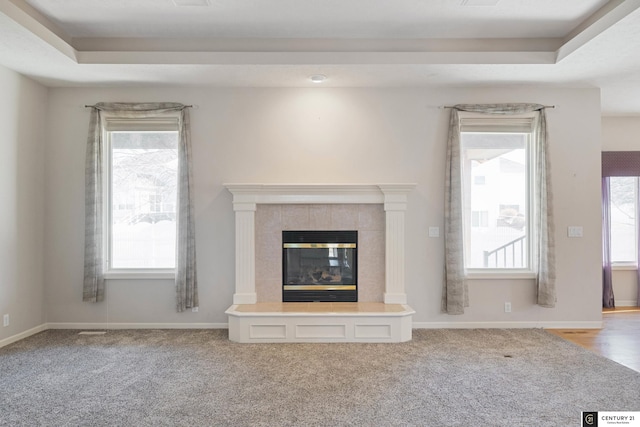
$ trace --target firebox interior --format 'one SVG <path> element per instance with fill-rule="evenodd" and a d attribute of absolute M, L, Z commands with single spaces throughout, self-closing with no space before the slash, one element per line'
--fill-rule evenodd
<path fill-rule="evenodd" d="M 283 251 L 283 302 L 357 302 L 357 231 L 312 231 L 282 231 Z"/>

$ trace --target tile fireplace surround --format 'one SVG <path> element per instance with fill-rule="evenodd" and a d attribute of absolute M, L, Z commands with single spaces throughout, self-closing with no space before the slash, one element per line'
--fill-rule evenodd
<path fill-rule="evenodd" d="M 414 312 L 406 303 L 404 264 L 405 236 L 405 215 L 408 194 L 416 184 L 225 184 L 226 188 L 232 193 L 236 227 L 236 279 L 233 305 L 225 312 L 229 317 L 229 337 L 234 342 L 398 342 L 411 340 L 412 316 Z M 384 267 L 385 271 L 383 301 L 350 303 L 283 303 L 279 301 L 266 301 L 258 296 L 256 285 L 256 208 L 260 205 L 347 205 L 379 204 L 384 206 L 385 219 L 384 246 Z"/>

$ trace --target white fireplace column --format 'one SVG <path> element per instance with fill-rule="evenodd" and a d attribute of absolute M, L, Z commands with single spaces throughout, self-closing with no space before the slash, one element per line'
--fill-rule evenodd
<path fill-rule="evenodd" d="M 257 204 L 384 204 L 386 223 L 385 269 L 386 267 L 384 304 L 407 304 L 405 289 L 405 212 L 407 208 L 407 196 L 416 184 L 252 184 L 224 184 L 233 195 L 233 204 L 235 213 L 236 243 L 236 280 L 233 304 L 255 304 L 257 300 L 255 277 L 255 213 Z"/>
<path fill-rule="evenodd" d="M 236 259 L 235 271 L 236 277 L 236 291 L 233 297 L 233 304 L 256 304 L 257 298 L 255 283 L 255 219 L 256 203 L 234 203 L 235 217 L 236 243 L 235 253 Z"/>
<path fill-rule="evenodd" d="M 405 289 L 405 213 L 407 206 L 407 192 L 409 188 L 405 185 L 380 185 L 380 188 L 384 195 L 384 205 L 386 226 L 385 243 L 385 285 L 384 302 L 387 304 L 407 304 L 407 299 Z"/>

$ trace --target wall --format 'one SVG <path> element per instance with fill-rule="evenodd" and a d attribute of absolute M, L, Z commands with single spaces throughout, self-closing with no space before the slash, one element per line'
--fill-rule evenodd
<path fill-rule="evenodd" d="M 603 151 L 636 151 L 640 150 L 640 117 L 604 117 L 602 120 L 602 137 Z M 616 306 L 635 306 L 637 303 L 638 285 L 637 274 L 636 270 L 613 270 L 612 277 Z"/>
<path fill-rule="evenodd" d="M 0 319 L 5 313 L 10 315 L 10 325 L 4 328 L 0 321 L 0 344 L 29 330 L 45 323 L 43 302 L 44 180 L 44 136 L 46 113 L 47 89 L 31 80 L 0 66 L 0 143 Z"/>
<path fill-rule="evenodd" d="M 600 193 L 599 189 L 600 135 L 600 99 L 598 89 L 546 89 L 538 87 L 500 87 L 476 89 L 391 88 L 387 89 L 305 88 L 66 88 L 52 89 L 49 104 L 51 147 L 47 172 L 46 264 L 48 321 L 61 324 L 102 322 L 224 325 L 234 290 L 234 217 L 230 195 L 222 183 L 417 183 L 416 189 L 410 195 L 406 221 L 407 230 L 406 289 L 417 326 L 475 325 L 490 322 L 538 324 L 600 322 Z M 84 196 L 83 192 L 84 152 L 89 113 L 83 106 L 100 101 L 175 101 L 197 105 L 191 112 L 196 200 L 196 226 L 201 310 L 197 313 L 175 313 L 172 281 L 109 281 L 106 303 L 81 303 Z M 554 310 L 535 306 L 535 288 L 532 280 L 478 280 L 470 283 L 471 306 L 463 316 L 451 316 L 439 313 L 444 253 L 442 238 L 428 238 L 428 226 L 443 226 L 444 168 L 449 111 L 438 107 L 458 103 L 524 102 L 558 105 L 548 112 L 556 219 L 558 302 Z M 566 227 L 573 224 L 585 227 L 583 239 L 567 239 Z M 512 302 L 513 313 L 504 313 L 504 301 Z"/>

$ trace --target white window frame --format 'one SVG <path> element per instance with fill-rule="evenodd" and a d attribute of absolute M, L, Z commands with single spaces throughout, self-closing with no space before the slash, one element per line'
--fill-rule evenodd
<path fill-rule="evenodd" d="M 537 269 L 535 264 L 536 256 L 536 247 L 534 243 L 537 239 L 534 218 L 535 206 L 537 202 L 534 197 L 536 193 L 535 188 L 534 170 L 535 160 L 535 138 L 533 137 L 536 124 L 536 116 L 532 114 L 514 115 L 500 117 L 461 112 L 460 116 L 461 148 L 461 161 L 464 161 L 462 138 L 462 133 L 525 133 L 529 135 L 527 139 L 526 188 L 527 210 L 526 214 L 528 219 L 526 228 L 527 244 L 527 268 L 469 268 L 465 266 L 466 278 L 471 279 L 510 279 L 535 278 Z M 463 183 L 463 226 L 465 259 L 469 249 L 471 225 L 471 206 L 465 206 L 465 192 Z M 462 164 L 463 181 L 466 173 Z"/>
<path fill-rule="evenodd" d="M 103 246 L 104 262 L 103 269 L 105 279 L 175 279 L 175 268 L 111 268 L 111 257 L 112 235 L 111 228 L 112 220 L 111 216 L 112 198 L 111 184 L 112 162 L 111 132 L 122 131 L 134 132 L 139 131 L 180 131 L 180 117 L 176 114 L 168 114 L 162 117 L 135 119 L 126 119 L 106 114 L 102 121 L 103 141 L 103 219 Z"/>
<path fill-rule="evenodd" d="M 633 201 L 634 199 L 635 222 L 635 227 L 636 233 L 638 232 L 640 225 L 638 196 L 640 193 L 640 177 L 628 177 L 631 178 L 635 178 L 634 194 Z M 638 265 L 636 261 L 615 261 L 614 262 L 612 258 L 611 265 L 612 270 L 638 270 Z M 636 257 L 637 259 L 637 254 L 640 249 L 638 246 L 638 241 L 634 239 L 635 245 L 635 249 Z M 609 198 L 611 199 L 611 193 Z M 609 227 L 611 228 L 611 223 Z M 611 229 L 609 231 L 611 234 Z M 610 199 L 609 203 L 611 203 Z"/>

